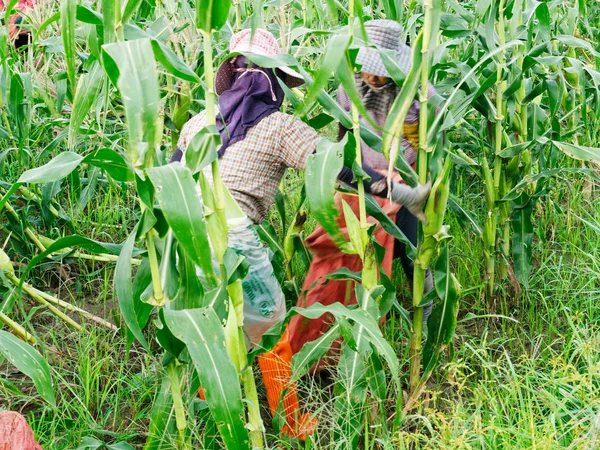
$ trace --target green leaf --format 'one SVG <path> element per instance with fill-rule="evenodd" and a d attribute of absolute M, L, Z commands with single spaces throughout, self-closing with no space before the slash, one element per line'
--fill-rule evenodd
<path fill-rule="evenodd" d="M 405 80 L 400 92 L 394 101 L 387 116 L 385 127 L 389 132 L 384 135 L 382 145 L 384 154 L 391 164 L 394 165 L 399 154 L 401 138 L 403 131 L 402 127 L 406 118 L 408 112 L 418 90 L 422 60 L 422 43 L 423 39 L 422 32 L 417 36 L 412 53 L 412 64 L 411 69 Z"/>
<path fill-rule="evenodd" d="M 22 174 L 17 183 L 45 183 L 58 181 L 64 178 L 79 166 L 83 159 L 83 157 L 75 153 L 67 151 L 61 153 L 43 166 L 28 170 Z"/>
<path fill-rule="evenodd" d="M 105 253 L 118 255 L 123 246 L 116 244 L 104 243 L 90 239 L 86 237 L 78 235 L 72 235 L 58 239 L 48 246 L 45 251 L 33 258 L 31 260 L 24 270 L 23 276 L 26 276 L 29 271 L 43 260 L 51 255 L 55 254 L 65 249 L 71 250 L 74 247 L 79 247 L 95 254 Z"/>
<path fill-rule="evenodd" d="M 584 49 L 597 58 L 600 57 L 600 52 L 594 49 L 591 43 L 585 40 L 569 35 L 560 35 L 553 38 L 563 44 L 565 44 L 569 48 L 580 48 Z"/>
<path fill-rule="evenodd" d="M 319 92 L 323 90 L 328 80 L 330 79 L 346 57 L 346 50 L 350 42 L 350 36 L 346 34 L 338 34 L 329 39 L 327 46 L 320 60 L 319 69 L 315 75 L 314 80 L 309 86 L 307 94 L 301 107 L 297 114 L 302 117 L 311 109 L 318 96 Z"/>
<path fill-rule="evenodd" d="M 76 12 L 77 4 L 77 0 L 61 0 L 60 11 L 61 9 L 61 30 L 64 50 L 67 69 L 67 74 L 71 87 L 75 87 L 76 58 L 75 35 Z"/>
<path fill-rule="evenodd" d="M 127 0 L 127 1 L 123 10 L 121 21 L 124 24 L 130 21 L 134 14 L 139 8 L 142 3 L 143 0 Z"/>
<path fill-rule="evenodd" d="M 163 65 L 167 70 L 170 73 L 174 76 L 184 80 L 196 83 L 200 82 L 199 78 L 191 68 L 186 64 L 171 50 L 164 44 L 156 39 L 152 39 L 151 44 L 157 61 Z"/>
<path fill-rule="evenodd" d="M 340 231 L 337 221 L 338 212 L 335 206 L 334 194 L 337 181 L 337 177 L 343 166 L 343 149 L 345 141 L 335 144 L 323 139 L 317 144 L 317 152 L 309 157 L 306 165 L 305 182 L 307 199 L 312 212 L 319 223 L 332 238 L 337 245 L 341 247 L 346 244 L 346 239 Z"/>
<path fill-rule="evenodd" d="M 114 285 L 121 312 L 126 323 L 129 329 L 132 333 L 144 347 L 149 352 L 149 347 L 140 327 L 138 317 L 136 310 L 132 279 L 132 267 L 131 260 L 137 229 L 136 225 L 124 245 L 122 249 L 115 268 Z"/>
<path fill-rule="evenodd" d="M 12 364 L 20 371 L 32 379 L 39 394 L 48 402 L 53 406 L 56 407 L 54 392 L 49 366 L 40 353 L 31 346 L 6 331 L 0 330 L 0 353 Z"/>
<path fill-rule="evenodd" d="M 105 79 L 105 74 L 103 69 L 99 62 L 95 61 L 89 71 L 79 79 L 73 102 L 73 108 L 70 119 L 68 136 L 69 148 L 72 150 L 76 142 L 76 136 L 82 123 L 89 112 L 100 91 Z"/>
<path fill-rule="evenodd" d="M 238 374 L 226 350 L 224 330 L 216 314 L 211 308 L 197 309 L 177 311 L 165 309 L 164 314 L 167 325 L 173 334 L 186 344 L 204 390 L 207 403 L 217 425 L 226 448 L 249 449 L 249 441 L 248 432 L 243 421 L 244 411 Z"/>
<path fill-rule="evenodd" d="M 209 126 L 211 127 L 202 128 L 191 140 L 185 152 L 185 165 L 191 170 L 194 175 L 217 159 L 217 149 L 221 144 L 221 138 L 215 126 Z"/>
<path fill-rule="evenodd" d="M 207 277 L 214 277 L 211 254 L 203 208 L 196 190 L 196 184 L 189 169 L 176 163 L 150 169 L 147 172 L 156 189 L 156 197 L 164 215 L 180 245 L 192 259 L 203 271 Z"/>
<path fill-rule="evenodd" d="M 434 270 L 434 276 L 436 292 L 442 301 L 434 307 L 428 322 L 429 333 L 423 351 L 423 367 L 425 367 L 423 378 L 433 370 L 433 366 L 437 360 L 440 352 L 451 342 L 456 327 L 458 310 L 458 283 L 450 270 L 448 245 L 444 245 L 435 263 Z"/>
<path fill-rule="evenodd" d="M 466 210 L 462 207 L 458 198 L 451 193 L 449 200 L 448 205 L 452 210 L 454 210 L 458 217 L 463 223 L 467 223 L 475 233 L 477 236 L 481 237 L 483 234 L 483 229 L 476 217 L 475 214 L 470 211 Z"/>
<path fill-rule="evenodd" d="M 231 4 L 231 0 L 196 0 L 196 27 L 207 33 L 210 33 L 214 30 L 220 30 L 226 22 L 228 17 L 229 11 Z"/>
<path fill-rule="evenodd" d="M 180 245 L 177 250 L 179 258 L 178 263 L 178 269 L 180 277 L 180 285 L 179 290 L 173 304 L 175 310 L 200 308 L 203 304 L 204 289 L 200 280 L 196 272 L 196 267 L 193 260 L 187 254 Z"/>
<path fill-rule="evenodd" d="M 416 248 L 412 243 L 398 227 L 395 222 L 384 212 L 378 202 L 372 197 L 367 195 L 365 197 L 366 211 L 368 215 L 378 220 L 383 229 L 389 234 L 398 240 L 405 244 L 407 255 L 410 259 L 414 260 L 416 253 Z"/>
<path fill-rule="evenodd" d="M 577 145 L 571 144 L 566 142 L 552 141 L 553 144 L 562 151 L 569 156 L 577 160 L 589 162 L 592 161 L 600 163 L 600 148 L 596 148 Z"/>
<path fill-rule="evenodd" d="M 293 355 L 292 360 L 293 380 L 298 380 L 306 374 L 312 366 L 324 356 L 329 350 L 332 344 L 340 335 L 339 325 L 336 323 L 331 326 L 327 331 L 318 338 L 313 341 L 305 343 L 300 351 Z"/>
<path fill-rule="evenodd" d="M 347 229 L 350 242 L 344 247 L 348 250 L 352 247 L 352 253 L 358 254 L 363 261 L 364 259 L 365 249 L 367 242 L 368 236 L 364 235 L 359 219 L 357 218 L 352 209 L 343 198 L 342 201 L 342 208 L 344 216 L 344 220 Z"/>
<path fill-rule="evenodd" d="M 520 284 L 526 287 L 529 285 L 529 278 L 532 268 L 533 227 L 532 220 L 534 201 L 524 191 L 516 202 L 519 205 L 512 209 L 510 221 L 513 232 L 512 237 L 512 252 L 514 260 L 515 274 Z"/>
<path fill-rule="evenodd" d="M 102 26 L 104 21 L 103 15 L 96 11 L 86 6 L 82 5 L 77 5 L 76 12 L 76 18 L 77 20 L 87 24 Z"/>
<path fill-rule="evenodd" d="M 102 148 L 88 155 L 84 158 L 83 162 L 105 170 L 107 174 L 117 181 L 122 182 L 130 182 L 135 180 L 135 176 L 133 168 L 129 162 L 120 154 L 114 150 L 107 148 Z"/>
<path fill-rule="evenodd" d="M 383 336 L 375 318 L 366 311 L 359 309 L 349 309 L 340 303 L 335 303 L 327 306 L 317 303 L 307 308 L 295 308 L 293 309 L 306 318 L 314 319 L 319 317 L 326 313 L 352 321 L 357 325 L 362 327 L 362 331 L 368 342 L 370 342 L 384 358 L 389 366 L 393 381 L 400 391 L 399 368 L 399 364 L 395 353 L 393 349 Z"/>
<path fill-rule="evenodd" d="M 105 69 L 112 82 L 119 89 L 125 109 L 129 134 L 129 160 L 135 166 L 139 158 L 142 162 L 145 150 L 153 153 L 159 131 L 157 124 L 159 112 L 159 87 L 155 60 L 150 39 L 138 39 L 131 41 L 114 43 L 103 46 L 103 56 Z"/>
<path fill-rule="evenodd" d="M 176 437 L 175 422 L 171 392 L 170 376 L 163 372 L 161 379 L 160 387 L 157 392 L 152 404 L 152 408 L 148 430 L 148 437 L 144 446 L 144 450 L 160 450 L 166 448 L 166 446 L 176 441 Z"/>

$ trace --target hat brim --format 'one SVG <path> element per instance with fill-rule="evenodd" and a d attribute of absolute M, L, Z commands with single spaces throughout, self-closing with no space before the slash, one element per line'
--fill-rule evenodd
<path fill-rule="evenodd" d="M 232 81 L 234 73 L 233 68 L 230 62 L 236 55 L 247 53 L 252 53 L 264 56 L 271 56 L 251 45 L 250 45 L 240 49 L 243 50 L 227 57 L 221 64 L 217 70 L 215 77 L 215 91 L 217 95 L 221 95 L 224 92 L 232 87 Z M 305 83 L 300 73 L 286 66 L 277 67 L 287 76 L 282 80 L 287 87 L 291 89 L 302 85 Z"/>
<path fill-rule="evenodd" d="M 386 68 L 381 56 L 379 49 L 371 47 L 364 47 L 359 50 L 356 59 L 356 63 L 361 66 L 361 71 L 373 75 L 391 78 L 390 75 Z M 412 66 L 412 54 L 409 46 L 402 46 L 397 50 L 395 52 L 397 61 L 400 69 L 407 75 Z"/>

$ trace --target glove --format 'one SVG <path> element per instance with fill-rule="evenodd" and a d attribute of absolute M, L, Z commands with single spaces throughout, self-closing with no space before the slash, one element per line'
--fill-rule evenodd
<path fill-rule="evenodd" d="M 424 213 L 423 210 L 431 190 L 431 183 L 429 182 L 425 184 L 416 186 L 414 189 L 405 184 L 397 183 L 393 182 L 390 194 L 390 199 L 395 203 L 400 204 L 405 207 L 426 226 L 428 222 Z"/>

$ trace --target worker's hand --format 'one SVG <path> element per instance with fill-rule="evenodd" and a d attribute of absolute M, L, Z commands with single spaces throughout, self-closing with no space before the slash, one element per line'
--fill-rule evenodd
<path fill-rule="evenodd" d="M 413 188 L 405 184 L 397 183 L 393 182 L 390 197 L 392 201 L 405 207 L 426 226 L 428 222 L 424 213 L 423 210 L 431 190 L 431 184 L 429 181 L 427 184 L 419 185 Z"/>

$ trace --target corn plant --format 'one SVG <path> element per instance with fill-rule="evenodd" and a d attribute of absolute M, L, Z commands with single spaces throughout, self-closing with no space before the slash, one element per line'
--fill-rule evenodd
<path fill-rule="evenodd" d="M 481 239 L 483 289 L 490 300 L 508 281 L 525 289 L 533 266 L 534 208 L 553 208 L 552 177 L 564 172 L 579 172 L 597 181 L 597 174 L 585 166 L 600 161 L 598 146 L 599 89 L 598 12 L 589 2 L 541 2 L 521 0 L 490 0 L 478 2 L 371 0 L 309 2 L 305 0 L 160 2 L 102 0 L 91 4 L 62 0 L 58 9 L 31 35 L 35 45 L 19 52 L 8 44 L 5 27 L 0 28 L 0 159 L 29 168 L 13 183 L 0 180 L 0 210 L 6 212 L 0 224 L 3 240 L 0 262 L 3 291 L 0 318 L 18 338 L 34 343 L 36 335 L 30 324 L 17 322 L 20 294 L 43 305 L 74 328 L 82 326 L 72 315 L 114 329 L 113 325 L 39 289 L 28 276 L 40 262 L 59 264 L 75 260 L 115 264 L 114 288 L 128 333 L 147 353 L 161 358 L 146 448 L 195 448 L 217 438 L 228 448 L 261 447 L 265 445 L 251 358 L 280 339 L 281 326 L 271 330 L 249 357 L 243 336 L 241 280 L 246 272 L 243 258 L 227 247 L 228 220 L 241 214 L 220 179 L 216 153 L 220 138 L 214 126 L 213 59 L 223 56 L 230 32 L 249 26 L 270 28 L 288 53 L 272 60 L 254 54 L 246 57 L 263 67 L 292 66 L 305 76 L 306 91 L 286 89 L 287 109 L 317 129 L 337 121 L 352 131 L 342 143 L 321 142 L 308 164 L 304 190 L 291 222 L 286 219 L 284 187 L 278 202 L 281 227 L 263 223 L 260 236 L 274 248 L 276 272 L 291 303 L 300 294 L 292 261 L 297 258 L 305 269 L 311 258 L 301 242 L 303 209 L 329 233 L 343 252 L 358 256 L 364 265 L 360 274 L 341 270 L 325 278 L 346 281 L 358 304 L 354 307 L 320 305 L 290 311 L 313 319 L 329 312 L 336 321 L 325 335 L 304 347 L 293 359 L 295 379 L 304 375 L 338 337 L 343 340 L 337 370 L 334 441 L 353 448 L 373 437 L 369 421 L 375 409 L 384 418 L 395 413 L 393 421 L 382 420 L 381 436 L 396 436 L 418 402 L 446 349 L 452 347 L 461 287 L 452 272 L 452 241 L 447 222 L 446 206 Z M 354 87 L 357 48 L 367 44 L 362 22 L 383 16 L 402 22 L 414 52 L 411 73 L 403 73 L 384 51 L 381 56 L 400 91 L 380 138 L 357 120 L 368 115 Z M 415 248 L 362 188 L 360 138 L 384 155 L 410 186 L 432 180 L 433 190 L 425 210 L 428 224 L 421 227 Z M 405 243 L 416 267 L 412 284 L 413 318 L 406 336 L 406 352 L 386 340 L 380 321 L 393 309 L 409 316 L 397 303 L 394 285 L 379 269 L 378 252 L 366 214 L 376 218 L 386 231 Z M 107 188 L 118 192 L 135 204 L 124 245 L 108 244 L 73 233 L 92 196 L 103 194 Z M 33 380 L 42 396 L 51 403 L 49 372 L 40 355 L 0 330 L 0 352 Z M 186 155 L 187 167 L 165 164 L 191 111 L 206 109 L 210 125 L 196 136 Z M 416 171 L 405 162 L 399 139 L 408 108 L 415 98 L 420 102 L 419 146 Z M 337 187 L 335 175 L 344 164 L 354 169 L 358 188 Z M 347 114 L 329 94 L 337 83 L 342 85 L 354 104 Z M 51 80 L 49 92 L 29 72 L 38 57 Z M 340 212 L 334 206 L 335 191 L 360 199 L 357 215 L 344 202 Z M 424 341 L 423 305 L 436 301 Z M 485 205 L 480 216 L 459 199 L 471 196 Z M 434 291 L 424 295 L 424 281 L 428 267 L 434 273 Z M 342 214 L 351 233 L 341 235 L 336 220 Z M 465 191 L 464 184 L 473 177 L 483 189 Z M 431 82 L 441 94 L 428 100 L 427 87 Z M 202 170 L 212 170 L 214 187 L 207 183 Z M 60 27 L 60 40 L 42 39 Z M 19 360 L 21 350 L 32 357 Z M 200 387 L 206 400 L 196 397 Z M 410 392 L 404 403 L 403 388 Z"/>

